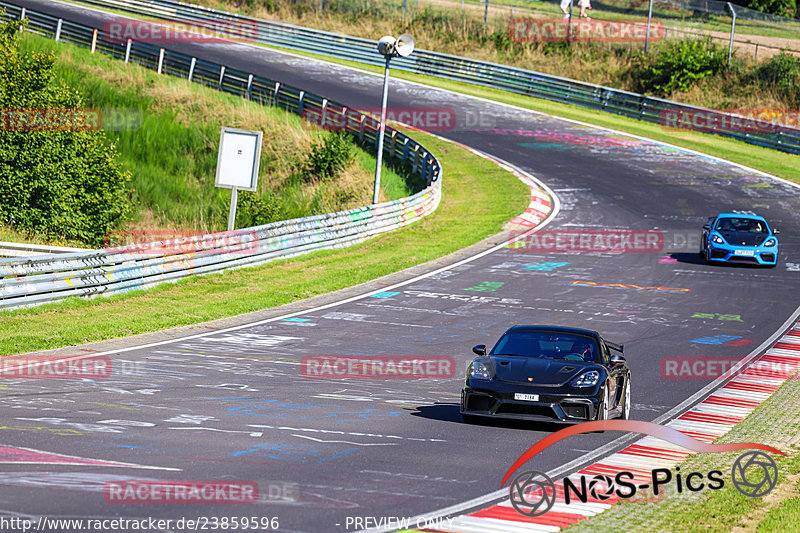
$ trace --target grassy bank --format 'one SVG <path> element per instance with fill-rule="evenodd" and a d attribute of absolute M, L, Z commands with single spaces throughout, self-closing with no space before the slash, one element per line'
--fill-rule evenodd
<path fill-rule="evenodd" d="M 359 245 L 336 251 L 326 251 L 256 267 L 189 279 L 173 284 L 113 297 L 90 300 L 72 300 L 31 309 L 0 313 L 0 356 L 65 346 L 153 331 L 200 322 L 280 305 L 367 281 L 441 256 L 465 247 L 499 231 L 504 223 L 524 210 L 529 199 L 529 188 L 510 173 L 468 151 L 441 140 L 419 134 L 421 142 L 436 154 L 446 170 L 443 186 L 444 200 L 434 214 L 404 229 L 375 238 Z"/>
<path fill-rule="evenodd" d="M 213 187 L 220 126 L 264 131 L 258 193 L 241 193 L 239 212 L 241 226 L 330 212 L 371 203 L 375 157 L 352 145 L 352 159 L 330 179 L 313 175 L 308 169 L 308 154 L 315 145 L 321 146 L 330 133 L 313 130 L 297 116 L 279 109 L 263 106 L 170 76 L 162 76 L 133 64 L 129 65 L 75 46 L 58 43 L 27 33 L 20 45 L 26 50 L 50 50 L 56 57 L 56 77 L 83 95 L 86 106 L 104 110 L 106 135 L 118 148 L 123 166 L 133 175 L 132 199 L 136 214 L 124 230 L 157 232 L 167 236 L 171 231 L 192 233 L 225 230 L 230 191 Z M 383 199 L 399 198 L 422 186 L 411 178 L 407 181 L 390 167 L 382 175 Z"/>

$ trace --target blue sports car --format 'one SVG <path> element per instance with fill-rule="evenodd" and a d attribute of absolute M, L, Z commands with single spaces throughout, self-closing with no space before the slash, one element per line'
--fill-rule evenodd
<path fill-rule="evenodd" d="M 732 213 L 722 213 L 715 217 L 710 217 L 703 227 L 702 246 L 700 253 L 707 263 L 722 262 L 738 262 L 762 265 L 773 267 L 777 265 L 778 251 L 778 240 L 776 236 L 780 233 L 778 229 L 770 227 L 765 218 L 754 214 Z"/>

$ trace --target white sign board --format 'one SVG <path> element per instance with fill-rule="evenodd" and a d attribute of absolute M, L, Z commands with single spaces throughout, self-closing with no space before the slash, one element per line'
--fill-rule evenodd
<path fill-rule="evenodd" d="M 217 187 L 254 191 L 257 189 L 262 139 L 263 132 L 245 130 L 223 127 L 221 133 L 215 183 Z"/>

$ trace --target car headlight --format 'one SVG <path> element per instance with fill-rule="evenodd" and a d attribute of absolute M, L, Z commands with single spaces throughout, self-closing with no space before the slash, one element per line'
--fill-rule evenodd
<path fill-rule="evenodd" d="M 487 380 L 492 379 L 488 369 L 484 363 L 477 361 L 473 361 L 470 368 L 469 376 L 473 378 Z"/>
<path fill-rule="evenodd" d="M 763 245 L 766 247 L 771 247 L 775 245 L 776 243 L 776 239 L 774 238 L 769 238 Z"/>
<path fill-rule="evenodd" d="M 718 235 L 713 235 L 711 238 L 712 242 L 719 244 L 724 244 L 724 240 Z"/>
<path fill-rule="evenodd" d="M 575 387 L 588 387 L 593 386 L 597 384 L 600 378 L 600 372 L 594 370 L 583 373 L 579 377 L 572 381 L 571 385 Z"/>

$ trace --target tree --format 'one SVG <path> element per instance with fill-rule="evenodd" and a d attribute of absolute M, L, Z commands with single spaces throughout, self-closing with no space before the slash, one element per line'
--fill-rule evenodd
<path fill-rule="evenodd" d="M 13 21 L 0 26 L 0 130 L 0 221 L 19 230 L 43 235 L 49 238 L 63 238 L 81 241 L 91 245 L 101 244 L 105 235 L 120 225 L 129 211 L 129 174 L 121 169 L 115 147 L 107 141 L 100 127 L 98 110 L 84 109 L 80 94 L 54 79 L 54 54 L 40 52 L 24 53 L 19 50 L 18 41 L 23 22 Z"/>
<path fill-rule="evenodd" d="M 746 7 L 766 13 L 786 17 L 794 17 L 796 13 L 796 0 L 748 0 L 745 5 Z"/>

